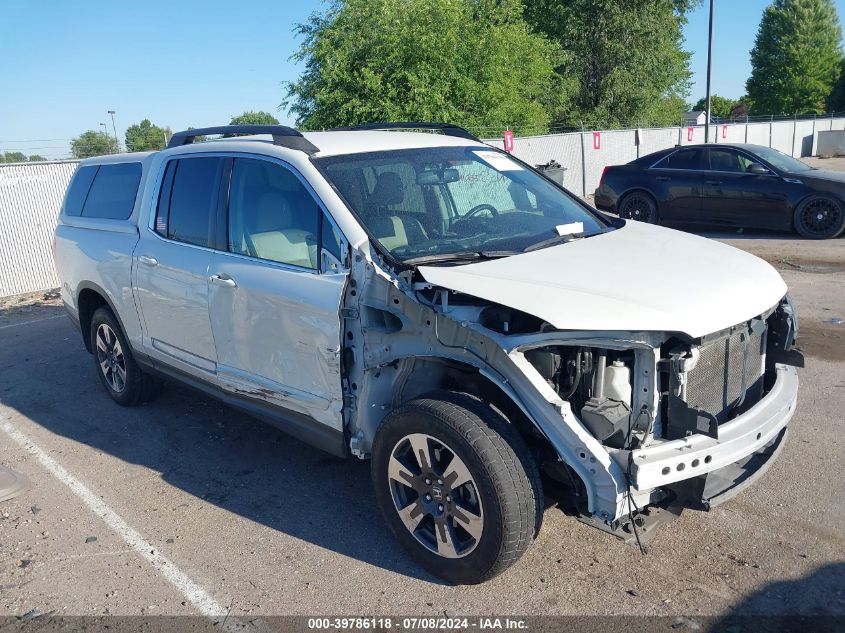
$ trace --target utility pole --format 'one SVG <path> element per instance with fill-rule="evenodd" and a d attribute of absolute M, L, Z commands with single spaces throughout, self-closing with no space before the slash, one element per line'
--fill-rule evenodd
<path fill-rule="evenodd" d="M 120 145 L 117 134 L 114 116 L 116 112 L 112 110 L 108 110 L 108 114 L 110 115 L 113 126 L 114 135 L 116 143 L 116 150 L 119 151 L 120 149 Z M 711 15 L 711 29 L 712 27 L 712 13 Z M 709 78 L 708 80 L 708 87 L 709 85 Z M 709 93 L 709 87 L 708 89 L 708 95 Z"/>
<path fill-rule="evenodd" d="M 707 63 L 706 93 L 706 111 L 705 134 L 705 142 L 710 143 L 709 134 L 711 115 L 711 81 L 712 59 L 713 26 L 714 24 L 714 0 L 710 0 L 709 7 L 710 10 L 709 17 L 708 50 Z"/>
<path fill-rule="evenodd" d="M 107 139 L 108 137 L 107 127 L 106 123 L 101 122 L 99 125 L 102 127 L 102 132 Z"/>

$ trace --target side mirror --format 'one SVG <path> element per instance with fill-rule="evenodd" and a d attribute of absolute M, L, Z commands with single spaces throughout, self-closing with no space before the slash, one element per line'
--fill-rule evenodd
<path fill-rule="evenodd" d="M 772 172 L 765 167 L 759 163 L 752 163 L 747 167 L 747 172 L 757 175 L 768 175 Z"/>

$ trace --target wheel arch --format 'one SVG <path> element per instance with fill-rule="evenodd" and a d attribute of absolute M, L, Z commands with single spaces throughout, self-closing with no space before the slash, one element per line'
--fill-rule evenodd
<path fill-rule="evenodd" d="M 370 413 L 358 421 L 360 430 L 366 438 L 365 444 L 369 446 L 388 413 L 403 404 L 435 391 L 441 390 L 468 393 L 479 397 L 494 406 L 511 424 L 529 447 L 539 466 L 545 459 L 566 462 L 558 453 L 529 414 L 528 409 L 517 394 L 504 379 L 478 365 L 447 357 L 431 355 L 406 357 L 392 363 L 390 369 L 396 373 L 392 378 L 381 371 L 375 381 L 387 380 L 377 389 L 371 389 L 369 395 L 370 402 L 378 401 L 378 391 L 390 395 L 390 406 L 381 407 L 380 415 L 375 416 L 371 413 L 379 407 L 367 407 Z M 567 463 L 574 475 L 580 478 L 573 466 Z"/>
<path fill-rule="evenodd" d="M 77 287 L 76 299 L 81 333 L 86 350 L 91 354 L 90 327 L 93 315 L 98 308 L 104 306 L 108 307 L 117 320 L 125 337 L 126 330 L 120 316 L 107 292 L 100 286 L 92 282 L 83 282 Z"/>

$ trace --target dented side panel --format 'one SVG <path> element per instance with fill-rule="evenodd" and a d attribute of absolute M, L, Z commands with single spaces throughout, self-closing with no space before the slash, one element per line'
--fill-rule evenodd
<path fill-rule="evenodd" d="M 320 274 L 288 268 L 267 262 L 220 253 L 213 256 L 226 262 L 217 262 L 238 282 L 235 287 L 209 285 L 209 300 L 212 329 L 218 356 L 218 380 L 224 388 L 311 416 L 320 423 L 342 431 L 342 396 L 340 362 L 340 303 L 346 280 L 345 274 Z"/>

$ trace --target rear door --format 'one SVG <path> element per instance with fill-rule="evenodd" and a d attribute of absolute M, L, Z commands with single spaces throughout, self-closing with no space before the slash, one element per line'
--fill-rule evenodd
<path fill-rule="evenodd" d="M 782 228 L 791 215 L 787 200 L 789 184 L 772 172 L 765 174 L 755 174 L 748 171 L 749 166 L 756 162 L 752 156 L 732 148 L 708 148 L 708 165 L 704 186 L 703 214 L 705 221 L 723 225 L 756 228 Z"/>
<path fill-rule="evenodd" d="M 212 254 L 209 272 L 209 314 L 216 349 L 219 382 L 229 390 L 303 413 L 339 431 L 342 427 L 342 394 L 340 368 L 341 334 L 340 304 L 347 277 L 344 240 L 304 179 L 286 163 L 272 159 L 236 157 L 231 171 L 228 202 L 220 221 L 226 228 L 226 243 L 222 251 Z"/>
<path fill-rule="evenodd" d="M 147 353 L 156 360 L 198 377 L 209 379 L 216 373 L 217 361 L 208 310 L 208 279 L 212 250 L 217 244 L 217 209 L 220 199 L 220 186 L 227 163 L 223 157 L 197 155 L 170 160 L 166 165 L 151 226 L 141 229 L 141 237 L 133 255 L 134 286 L 143 322 L 143 345 Z"/>
<path fill-rule="evenodd" d="M 704 174 L 704 152 L 699 146 L 679 150 L 662 159 L 646 171 L 652 184 L 652 190 L 658 201 L 660 220 L 670 222 L 699 222 L 701 217 Z"/>

